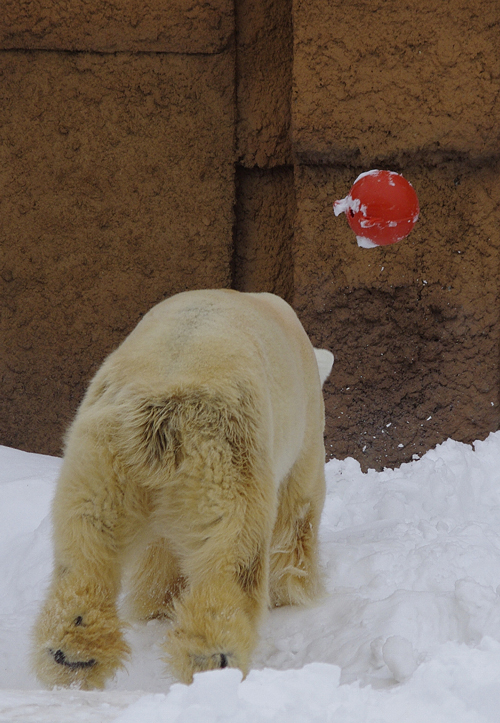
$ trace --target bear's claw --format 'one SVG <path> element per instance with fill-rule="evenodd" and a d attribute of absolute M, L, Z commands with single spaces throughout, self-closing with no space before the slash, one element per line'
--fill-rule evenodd
<path fill-rule="evenodd" d="M 224 654 L 220 654 L 220 668 L 222 669 L 228 667 L 228 660 L 226 655 Z"/>
<path fill-rule="evenodd" d="M 195 672 L 200 672 L 215 669 L 224 669 L 231 666 L 230 660 L 233 654 L 217 653 L 208 656 L 200 655 L 199 654 L 191 656 L 192 662 Z"/>
<path fill-rule="evenodd" d="M 67 660 L 65 655 L 62 650 L 59 649 L 54 651 L 51 648 L 50 652 L 54 659 L 57 664 L 63 665 L 72 669 L 80 669 L 93 667 L 97 662 L 94 658 L 87 661 L 78 661 L 72 662 Z"/>

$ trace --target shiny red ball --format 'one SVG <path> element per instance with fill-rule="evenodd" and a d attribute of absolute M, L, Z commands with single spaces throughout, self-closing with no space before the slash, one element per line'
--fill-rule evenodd
<path fill-rule="evenodd" d="M 372 170 L 359 176 L 353 185 L 348 196 L 334 204 L 336 216 L 345 211 L 349 225 L 356 235 L 359 245 L 365 247 L 390 245 L 399 241 L 409 234 L 419 217 L 419 205 L 416 193 L 410 183 L 402 176 L 392 171 Z"/>

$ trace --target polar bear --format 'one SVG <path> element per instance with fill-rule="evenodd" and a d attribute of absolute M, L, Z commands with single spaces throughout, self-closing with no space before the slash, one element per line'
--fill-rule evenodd
<path fill-rule="evenodd" d="M 279 297 L 266 293 L 243 293 L 230 290 L 185 291 L 152 308 L 119 347 L 105 361 L 91 383 L 66 438 L 65 453 L 52 508 L 54 569 L 47 597 L 34 627 L 33 664 L 40 681 L 49 686 L 75 686 L 84 689 L 101 688 L 130 655 L 117 610 L 117 600 L 124 578 L 128 581 L 127 607 L 135 619 L 171 619 L 163 647 L 172 673 L 187 684 L 196 672 L 230 666 L 247 673 L 260 622 L 268 606 L 309 603 L 322 591 L 318 563 L 318 526 L 325 495 L 324 410 L 321 387 L 332 367 L 333 355 L 325 350 L 314 350 L 293 309 Z"/>

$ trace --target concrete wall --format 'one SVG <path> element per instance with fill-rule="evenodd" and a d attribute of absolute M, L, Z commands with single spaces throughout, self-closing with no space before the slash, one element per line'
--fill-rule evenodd
<path fill-rule="evenodd" d="M 326 389 L 328 453 L 356 457 L 364 467 L 395 466 L 448 437 L 470 442 L 499 427 L 499 308 L 497 282 L 500 210 L 499 154 L 500 118 L 500 9 L 493 2 L 460 0 L 452 6 L 434 1 L 365 0 L 347 4 L 334 0 L 220 0 L 158 0 L 141 4 L 120 0 L 110 5 L 102 0 L 7 0 L 0 22 L 0 286 L 2 314 L 0 442 L 30 450 L 58 454 L 63 433 L 94 370 L 153 303 L 182 289 L 218 286 L 278 293 L 294 305 L 315 344 L 332 348 L 337 360 Z M 334 218 L 332 202 L 346 195 L 357 174 L 371 168 L 388 168 L 404 174 L 418 192 L 422 216 L 409 238 L 390 248 L 359 250 L 344 217 Z"/>
<path fill-rule="evenodd" d="M 182 2 L 146 3 L 138 16 L 135 3 L 69 2 L 41 1 L 28 3 L 10 2 L 0 18 L 0 214 L 2 221 L 2 344 L 1 357 L 2 391 L 1 438 L 4 443 L 31 450 L 56 453 L 60 450 L 62 434 L 73 414 L 88 382 L 105 355 L 131 330 L 145 311 L 164 297 L 189 288 L 230 285 L 234 212 L 234 81 L 233 6 L 228 2 L 203 3 L 191 10 Z"/>
<path fill-rule="evenodd" d="M 294 7 L 294 83 L 292 105 L 292 142 L 296 159 L 295 304 L 313 338 L 336 352 L 338 362 L 327 388 L 328 448 L 336 455 L 353 455 L 366 466 L 393 466 L 449 437 L 469 442 L 499 427 L 498 368 L 499 326 L 498 292 L 500 103 L 499 50 L 500 7 L 495 4 L 460 0 L 451 6 L 431 0 L 401 3 L 396 0 L 344 3 L 339 0 L 297 0 Z M 400 172 L 414 185 L 420 200 L 421 217 L 412 235 L 392 248 L 359 250 L 344 218 L 334 219 L 330 210 L 331 200 L 344 197 L 358 173 L 371 168 L 386 168 Z"/>

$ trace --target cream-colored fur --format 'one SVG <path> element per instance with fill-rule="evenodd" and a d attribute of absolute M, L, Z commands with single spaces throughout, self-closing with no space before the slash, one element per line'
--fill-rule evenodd
<path fill-rule="evenodd" d="M 312 601 L 321 589 L 317 550 L 318 525 L 324 499 L 324 415 L 321 385 L 334 362 L 330 352 L 314 350 L 293 310 L 277 296 L 220 290 L 183 292 L 159 304 L 149 312 L 115 352 L 109 356 L 93 380 L 67 436 L 64 459 L 53 505 L 54 572 L 49 592 L 35 626 L 33 658 L 38 678 L 47 685 L 75 685 L 85 689 L 103 686 L 130 655 L 115 606 L 125 572 L 128 568 L 128 607 L 136 619 L 167 618 L 173 621 L 166 634 L 165 651 L 171 670 L 181 681 L 190 682 L 195 672 L 232 665 L 247 673 L 262 616 L 269 605 L 302 604 Z"/>

